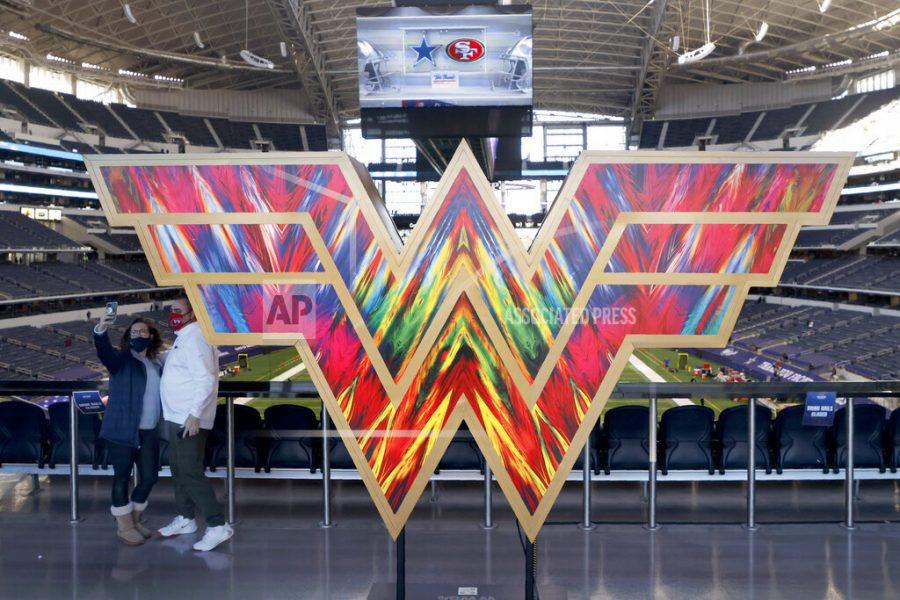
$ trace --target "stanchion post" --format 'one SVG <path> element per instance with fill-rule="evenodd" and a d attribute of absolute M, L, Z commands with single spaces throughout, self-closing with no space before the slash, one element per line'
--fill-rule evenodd
<path fill-rule="evenodd" d="M 846 440 L 847 444 L 846 457 L 845 503 L 846 516 L 845 517 L 845 527 L 851 530 L 855 528 L 854 513 L 854 445 L 855 441 L 854 422 L 854 398 L 847 398 L 846 411 L 846 423 L 847 433 Z"/>
<path fill-rule="evenodd" d="M 585 444 L 583 452 L 583 498 L 582 496 L 583 511 L 582 522 L 579 527 L 586 531 L 594 529 L 591 518 L 591 476 L 590 453 L 590 436 Z"/>
<path fill-rule="evenodd" d="M 757 528 L 755 520 L 755 485 L 756 463 L 755 459 L 756 445 L 756 398 L 750 398 L 748 402 L 747 434 L 748 438 L 747 486 L 747 521 L 746 526 L 748 530 L 755 531 Z"/>
<path fill-rule="evenodd" d="M 484 518 L 483 529 L 492 529 L 496 527 L 493 521 L 492 506 L 492 472 L 489 464 L 485 463 L 484 486 Z"/>
<path fill-rule="evenodd" d="M 69 425 L 70 475 L 70 522 L 75 523 L 80 520 L 79 511 L 78 463 L 78 449 L 79 427 L 78 410 L 74 399 L 70 395 L 69 404 L 69 415 L 70 421 Z"/>
<path fill-rule="evenodd" d="M 323 507 L 323 518 L 320 527 L 327 528 L 332 526 L 330 507 L 331 492 L 330 487 L 330 454 L 329 435 L 328 416 L 326 407 L 323 400 L 321 407 L 322 457 Z"/>
<path fill-rule="evenodd" d="M 229 524 L 235 524 L 235 439 L 234 416 L 234 399 L 231 395 L 226 398 L 226 408 L 227 450 L 226 479 L 227 503 L 227 515 Z"/>
<path fill-rule="evenodd" d="M 405 560 L 406 556 L 405 551 L 405 526 L 400 532 L 396 541 L 396 600 L 405 600 Z"/>
<path fill-rule="evenodd" d="M 657 489 L 657 398 L 653 396 L 649 399 L 648 422 L 648 518 L 647 529 L 652 531 L 658 528 L 656 517 Z"/>

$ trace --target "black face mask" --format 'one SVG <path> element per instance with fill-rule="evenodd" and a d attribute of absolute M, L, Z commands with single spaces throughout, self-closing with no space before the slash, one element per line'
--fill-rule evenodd
<path fill-rule="evenodd" d="M 131 338 L 129 342 L 132 350 L 139 353 L 145 351 L 149 346 L 152 338 L 146 337 L 139 337 L 137 338 Z"/>

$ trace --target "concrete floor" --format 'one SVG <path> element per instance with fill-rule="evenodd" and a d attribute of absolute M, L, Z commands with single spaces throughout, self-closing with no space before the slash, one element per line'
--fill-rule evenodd
<path fill-rule="evenodd" d="M 837 524 L 843 514 L 840 483 L 760 484 L 758 491 L 760 529 L 751 533 L 740 527 L 745 503 L 741 484 L 664 484 L 659 491 L 660 530 L 651 533 L 639 526 L 645 513 L 638 484 L 595 485 L 593 510 L 598 526 L 588 533 L 574 526 L 580 515 L 580 486 L 566 487 L 539 538 L 538 587 L 543 600 L 555 598 L 900 598 L 900 486 L 893 482 L 863 482 L 858 508 L 859 528 L 849 532 Z M 197 554 L 189 548 L 197 536 L 151 541 L 137 549 L 117 544 L 108 510 L 108 477 L 84 477 L 81 488 L 83 521 L 69 525 L 66 478 L 42 479 L 39 492 L 32 494 L 29 476 L 0 475 L 0 598 L 197 598 L 235 599 L 270 598 L 376 598 L 378 590 L 392 592 L 395 550 L 362 486 L 356 482 L 334 483 L 334 528 L 320 529 L 321 486 L 311 481 L 237 481 L 238 518 L 235 538 L 213 553 Z M 480 598 L 522 598 L 525 561 L 513 518 L 498 490 L 495 494 L 496 530 L 482 530 L 481 486 L 449 482 L 440 484 L 436 501 L 424 495 L 407 528 L 407 575 L 409 598 L 453 598 L 460 586 L 479 586 Z M 169 520 L 173 503 L 170 483 L 164 479 L 154 491 L 148 516 L 153 527 Z"/>

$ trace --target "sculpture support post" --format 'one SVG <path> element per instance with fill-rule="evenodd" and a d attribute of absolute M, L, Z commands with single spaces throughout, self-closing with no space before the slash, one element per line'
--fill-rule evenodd
<path fill-rule="evenodd" d="M 525 596 L 526 600 L 536 600 L 535 580 L 537 564 L 537 546 L 536 539 L 533 543 L 526 535 L 526 548 L 525 565 L 526 569 L 525 576 Z"/>
<path fill-rule="evenodd" d="M 648 516 L 647 528 L 652 531 L 658 528 L 656 517 L 657 485 L 657 397 L 650 397 L 648 415 Z"/>
<path fill-rule="evenodd" d="M 405 600 L 405 526 L 400 532 L 396 541 L 396 600 Z"/>
<path fill-rule="evenodd" d="M 846 411 L 846 424 L 847 434 L 846 441 L 847 445 L 846 456 L 845 504 L 846 515 L 845 516 L 845 527 L 851 530 L 855 528 L 854 513 L 854 445 L 855 441 L 854 422 L 854 398 L 847 398 Z"/>
<path fill-rule="evenodd" d="M 227 464 L 226 468 L 227 508 L 227 515 L 229 524 L 235 524 L 235 441 L 234 437 L 235 433 L 234 422 L 234 398 L 230 396 L 226 399 L 227 417 Z"/>
<path fill-rule="evenodd" d="M 79 512 L 78 464 L 78 440 L 79 434 L 78 411 L 75 400 L 70 396 L 69 405 L 69 415 L 70 421 L 69 425 L 70 475 L 70 522 L 73 523 L 80 521 Z"/>
<path fill-rule="evenodd" d="M 493 521 L 492 506 L 492 472 L 489 464 L 485 463 L 484 486 L 484 518 L 483 529 L 493 529 L 495 526 Z"/>
<path fill-rule="evenodd" d="M 748 530 L 753 531 L 757 529 L 755 521 L 755 486 L 756 482 L 755 478 L 756 466 L 755 462 L 756 442 L 756 398 L 750 398 L 748 402 L 748 424 L 747 428 L 748 444 L 747 481 L 747 522 L 746 526 Z"/>
<path fill-rule="evenodd" d="M 587 531 L 594 529 L 591 519 L 591 476 L 590 453 L 590 436 L 584 446 L 583 455 L 583 495 L 582 499 L 583 509 L 583 514 L 582 521 L 580 528 Z"/>
<path fill-rule="evenodd" d="M 324 401 L 321 407 L 322 456 L 323 505 L 323 518 L 320 525 L 324 528 L 332 526 L 330 507 L 331 490 L 330 489 L 330 457 L 328 416 Z"/>

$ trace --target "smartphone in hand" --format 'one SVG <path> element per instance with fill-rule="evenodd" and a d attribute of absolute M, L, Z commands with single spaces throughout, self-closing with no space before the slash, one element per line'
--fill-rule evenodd
<path fill-rule="evenodd" d="M 106 304 L 106 314 L 109 316 L 116 316 L 117 314 L 118 304 L 115 300 Z"/>

